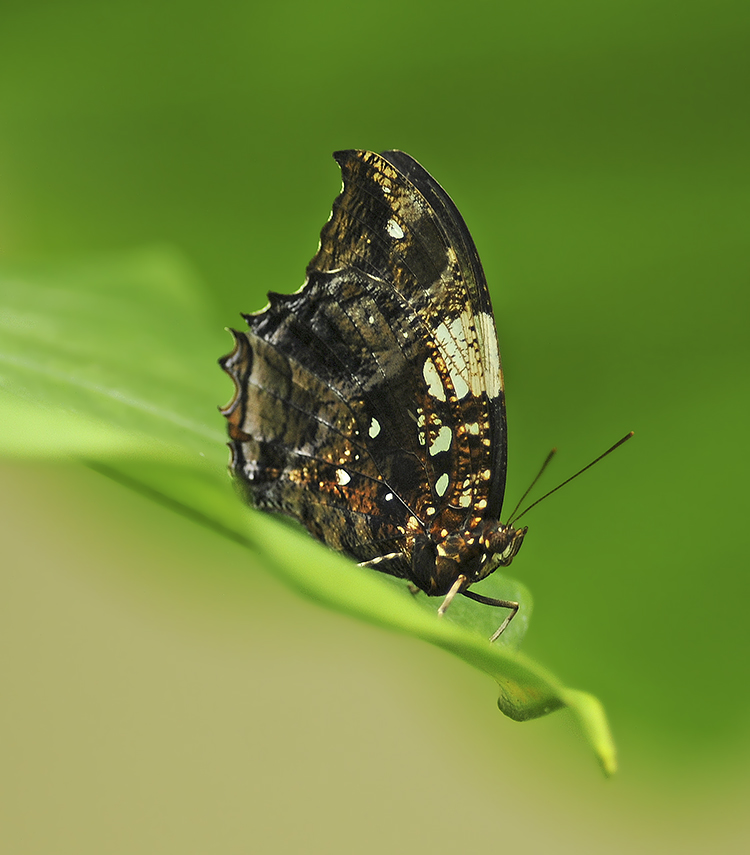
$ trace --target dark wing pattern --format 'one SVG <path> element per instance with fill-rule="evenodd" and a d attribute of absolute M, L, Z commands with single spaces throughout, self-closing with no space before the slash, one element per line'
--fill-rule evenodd
<path fill-rule="evenodd" d="M 507 445 L 503 384 L 494 320 L 484 274 L 469 231 L 451 199 L 419 164 L 403 152 L 342 151 L 335 154 L 344 182 L 301 291 L 290 295 L 269 294 L 269 305 L 261 312 L 245 316 L 250 330 L 235 333 L 235 350 L 221 362 L 236 383 L 235 397 L 223 411 L 229 421 L 233 470 L 255 506 L 297 517 L 318 539 L 364 563 L 390 556 L 380 569 L 411 579 L 415 545 L 421 538 L 437 545 L 452 533 L 478 527 L 484 520 L 498 522 L 504 493 Z"/>

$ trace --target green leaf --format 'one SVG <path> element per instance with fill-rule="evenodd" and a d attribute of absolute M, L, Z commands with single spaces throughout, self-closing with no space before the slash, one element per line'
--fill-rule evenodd
<path fill-rule="evenodd" d="M 531 595 L 518 583 L 497 573 L 480 585 L 485 594 L 519 600 L 522 609 L 498 643 L 487 643 L 505 613 L 458 597 L 442 621 L 436 615 L 437 600 L 412 595 L 402 583 L 361 567 L 315 543 L 297 526 L 243 507 L 226 474 L 225 433 L 214 405 L 231 392 L 215 361 L 230 345 L 210 319 L 210 309 L 185 264 L 171 252 L 151 250 L 104 262 L 93 262 L 57 269 L 0 270 L 0 413 L 5 428 L 0 436 L 0 453 L 33 456 L 77 456 L 102 473 L 251 549 L 273 573 L 300 593 L 324 605 L 441 647 L 494 678 L 499 686 L 499 709 L 514 720 L 527 720 L 566 706 L 572 710 L 607 774 L 615 771 L 615 750 L 602 707 L 591 695 L 565 687 L 558 679 L 518 651 L 531 611 Z"/>
<path fill-rule="evenodd" d="M 492 646 L 486 641 L 497 625 L 494 610 L 466 600 L 464 608 L 476 617 L 460 625 L 457 617 L 439 620 L 436 613 L 439 601 L 410 594 L 405 586 L 375 571 L 360 568 L 314 541 L 298 527 L 282 519 L 243 508 L 226 478 L 220 481 L 188 467 L 128 462 L 126 471 L 121 465 L 89 464 L 98 471 L 186 515 L 252 550 L 270 571 L 297 592 L 322 605 L 362 619 L 370 623 L 419 638 L 444 649 L 494 678 L 499 686 L 498 709 L 516 721 L 530 720 L 566 706 L 573 712 L 607 775 L 616 772 L 616 752 L 603 708 L 594 696 L 565 686 L 548 671 L 513 648 L 524 633 L 531 602 L 523 586 L 496 573 L 481 585 L 486 594 L 518 598 L 522 610 L 510 626 L 518 635 L 507 632 Z M 447 615 L 459 604 L 454 601 Z"/>
<path fill-rule="evenodd" d="M 10 454 L 47 455 L 85 451 L 88 441 L 98 450 L 154 456 L 207 457 L 218 462 L 223 459 L 224 428 L 212 402 L 228 396 L 229 387 L 215 367 L 215 354 L 227 345 L 218 323 L 215 332 L 207 321 L 208 307 L 188 268 L 175 253 L 151 249 L 109 261 L 92 261 L 62 268 L 48 267 L 0 270 L 0 385 L 6 392 L 0 403 L 4 429 L 0 437 L 0 450 Z"/>

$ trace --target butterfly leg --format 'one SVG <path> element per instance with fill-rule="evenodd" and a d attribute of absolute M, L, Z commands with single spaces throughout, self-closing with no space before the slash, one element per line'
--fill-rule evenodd
<path fill-rule="evenodd" d="M 518 611 L 520 607 L 518 602 L 487 597 L 470 591 L 462 591 L 461 593 L 468 598 L 483 604 L 493 606 L 509 609 L 510 613 L 491 637 L 490 643 L 494 642 L 505 630 Z"/>
<path fill-rule="evenodd" d="M 506 618 L 500 626 L 490 638 L 489 640 L 492 644 L 502 634 L 509 624 L 510 622 L 517 612 L 520 604 L 508 601 L 503 601 L 503 606 L 512 609 L 511 613 Z"/>
<path fill-rule="evenodd" d="M 448 592 L 438 610 L 438 614 L 441 618 L 445 613 L 450 604 L 454 598 L 459 592 L 462 586 L 466 584 L 467 578 L 465 575 L 461 574 L 457 578 Z"/>
<path fill-rule="evenodd" d="M 407 560 L 402 552 L 394 552 L 379 556 L 373 559 L 359 563 L 358 566 L 373 569 L 396 577 L 403 578 L 407 577 L 409 568 Z"/>

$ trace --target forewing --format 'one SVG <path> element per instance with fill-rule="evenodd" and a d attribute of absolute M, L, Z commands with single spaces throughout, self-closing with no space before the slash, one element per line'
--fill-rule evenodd
<path fill-rule="evenodd" d="M 486 281 L 473 240 L 456 206 L 442 188 L 413 158 L 401 151 L 383 152 L 343 151 L 334 155 L 342 170 L 345 186 L 321 235 L 321 246 L 307 271 L 337 270 L 355 268 L 379 277 L 408 305 L 418 327 L 414 331 L 420 342 L 413 371 L 419 386 L 418 395 L 430 433 L 425 444 L 435 452 L 427 467 L 438 474 L 432 484 L 443 486 L 442 476 L 448 473 L 449 483 L 446 491 L 433 497 L 450 518 L 461 516 L 449 510 L 475 508 L 488 518 L 499 519 L 505 484 L 507 453 L 507 434 L 502 373 L 493 313 Z M 441 457 L 447 438 L 446 426 L 451 430 L 449 457 Z M 447 404 L 448 416 L 443 418 L 443 403 Z"/>

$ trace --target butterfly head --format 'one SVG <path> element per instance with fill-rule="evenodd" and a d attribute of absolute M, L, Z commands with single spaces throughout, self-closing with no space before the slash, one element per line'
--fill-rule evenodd
<path fill-rule="evenodd" d="M 513 525 L 498 522 L 485 524 L 484 532 L 482 536 L 481 541 L 485 547 L 490 568 L 479 577 L 483 578 L 499 566 L 508 566 L 519 551 L 528 528 L 527 526 L 517 530 Z"/>
<path fill-rule="evenodd" d="M 466 587 L 487 577 L 498 567 L 509 565 L 521 546 L 527 527 L 520 529 L 499 522 L 491 523 L 483 522 L 476 527 L 434 538 L 424 537 L 416 542 L 413 554 L 412 581 L 430 595 L 441 596 L 446 594 L 460 575 L 466 577 Z"/>

